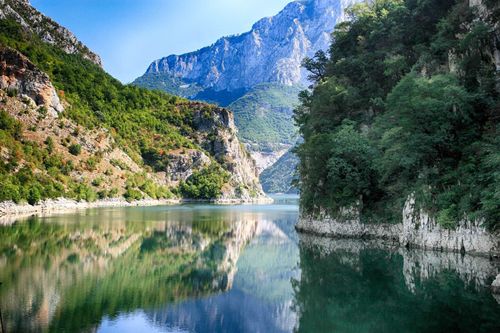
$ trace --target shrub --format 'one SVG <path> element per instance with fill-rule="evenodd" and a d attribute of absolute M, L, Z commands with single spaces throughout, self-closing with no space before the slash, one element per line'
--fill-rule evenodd
<path fill-rule="evenodd" d="M 38 187 L 31 187 L 29 191 L 27 200 L 30 205 L 35 205 L 40 201 L 42 197 L 40 191 Z"/>
<path fill-rule="evenodd" d="M 79 144 L 73 144 L 69 146 L 68 150 L 72 155 L 76 156 L 80 155 L 81 151 L 81 145 Z"/>
<path fill-rule="evenodd" d="M 222 193 L 222 188 L 225 183 L 229 181 L 229 174 L 217 164 L 213 163 L 211 165 L 193 173 L 185 182 L 181 182 L 180 186 L 180 190 L 183 196 L 189 198 L 206 200 L 219 198 Z"/>
<path fill-rule="evenodd" d="M 131 202 L 144 199 L 143 198 L 143 195 L 141 191 L 128 187 L 126 190 L 125 194 L 124 192 L 124 198 L 129 202 Z"/>

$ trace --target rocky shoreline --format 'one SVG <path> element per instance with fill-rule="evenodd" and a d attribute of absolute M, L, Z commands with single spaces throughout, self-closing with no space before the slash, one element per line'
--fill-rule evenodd
<path fill-rule="evenodd" d="M 347 219 L 339 220 L 325 215 L 318 217 L 302 216 L 296 226 L 298 232 L 336 238 L 369 239 L 379 239 L 389 241 L 400 246 L 430 250 L 465 253 L 473 255 L 495 258 L 500 258 L 500 235 L 491 233 L 484 228 L 479 221 L 461 221 L 456 229 L 447 229 L 440 226 L 434 219 L 424 212 L 415 209 L 415 202 L 411 197 L 406 203 L 403 212 L 403 221 L 399 224 L 376 224 L 362 223 L 357 216 Z"/>
<path fill-rule="evenodd" d="M 160 200 L 148 199 L 129 202 L 122 198 L 107 199 L 99 200 L 93 202 L 79 201 L 63 198 L 45 200 L 36 205 L 22 204 L 17 204 L 11 201 L 5 202 L 0 202 L 0 225 L 6 225 L 14 223 L 17 219 L 34 215 L 46 216 L 54 214 L 64 214 L 86 209 L 97 208 L 130 207 L 172 205 L 186 203 L 209 203 L 222 205 L 243 204 L 265 204 L 272 203 L 273 199 L 266 197 L 260 197 L 255 199 L 226 199 L 202 200 L 180 199 L 164 199 Z"/>

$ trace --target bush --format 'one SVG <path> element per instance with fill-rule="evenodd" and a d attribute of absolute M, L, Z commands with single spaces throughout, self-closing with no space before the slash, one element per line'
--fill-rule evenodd
<path fill-rule="evenodd" d="M 76 156 L 80 155 L 81 151 L 81 145 L 79 144 L 73 144 L 69 146 L 68 150 L 72 155 Z"/>
<path fill-rule="evenodd" d="M 52 138 L 53 137 L 47 137 L 46 141 L 45 139 L 45 143 L 47 146 L 47 150 L 49 154 L 52 154 L 54 150 L 54 142 Z"/>
<path fill-rule="evenodd" d="M 29 191 L 28 197 L 27 200 L 30 205 L 35 205 L 40 202 L 40 201 L 42 197 L 40 191 L 38 187 L 31 187 Z"/>
<path fill-rule="evenodd" d="M 181 182 L 180 186 L 180 190 L 183 196 L 187 198 L 207 200 L 215 199 L 221 196 L 222 192 L 222 188 L 229 180 L 229 174 L 217 164 L 213 163 L 211 165 L 193 173 L 185 182 Z"/>
<path fill-rule="evenodd" d="M 6 179 L 1 179 L 2 186 L 0 186 L 0 202 L 3 201 L 7 201 L 11 200 L 17 203 L 19 203 L 21 199 L 20 191 L 19 190 L 19 186 L 11 183 Z"/>
<path fill-rule="evenodd" d="M 131 202 L 144 199 L 143 198 L 143 195 L 141 191 L 128 187 L 125 192 L 124 194 L 124 198 L 129 202 Z"/>

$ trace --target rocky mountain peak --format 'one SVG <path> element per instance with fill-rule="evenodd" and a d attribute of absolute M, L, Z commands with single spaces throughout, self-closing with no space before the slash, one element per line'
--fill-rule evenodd
<path fill-rule="evenodd" d="M 169 78 L 175 78 L 180 86 L 196 85 L 202 89 L 210 89 L 214 91 L 235 91 L 249 88 L 264 82 L 272 82 L 287 85 L 307 84 L 307 75 L 301 67 L 302 60 L 307 56 L 311 56 L 318 50 L 328 48 L 330 41 L 330 35 L 337 23 L 345 20 L 345 9 L 349 6 L 362 0 L 309 0 L 291 2 L 283 10 L 273 17 L 264 18 L 255 23 L 250 31 L 239 35 L 224 37 L 208 47 L 183 55 L 173 55 L 154 61 L 147 70 L 146 75 L 156 75 L 160 74 Z"/>

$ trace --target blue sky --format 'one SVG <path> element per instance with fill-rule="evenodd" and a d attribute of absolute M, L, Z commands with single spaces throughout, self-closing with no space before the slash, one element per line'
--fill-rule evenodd
<path fill-rule="evenodd" d="M 211 44 L 223 36 L 248 31 L 258 19 L 276 14 L 291 0 L 31 0 L 32 5 L 72 31 L 83 42 L 102 57 L 105 69 L 111 74 L 123 82 L 129 82 L 141 75 L 153 60 L 172 54 L 182 54 Z"/>

